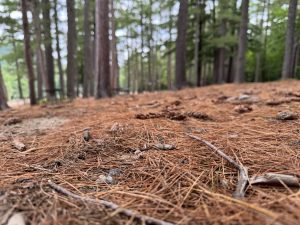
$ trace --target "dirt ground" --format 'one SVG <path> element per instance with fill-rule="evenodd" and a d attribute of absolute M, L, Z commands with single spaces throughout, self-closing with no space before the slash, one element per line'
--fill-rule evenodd
<path fill-rule="evenodd" d="M 172 224 L 300 224 L 300 188 L 286 185 L 250 185 L 243 200 L 231 197 L 237 183 L 238 173 L 234 167 L 202 143 L 189 137 L 187 133 L 200 137 L 221 149 L 235 160 L 248 168 L 249 177 L 272 172 L 300 177 L 300 125 L 296 114 L 300 112 L 300 81 L 285 81 L 260 84 L 220 85 L 171 92 L 146 93 L 138 95 L 129 95 L 99 100 L 90 99 L 32 107 L 24 106 L 0 112 L 0 224 L 6 224 L 15 213 L 21 213 L 27 224 L 144 224 L 149 223 L 123 214 L 122 209 L 112 210 L 94 202 L 82 201 L 54 190 L 49 185 L 49 180 L 54 183 L 79 196 L 106 200 L 128 209 Z M 294 117 L 290 120 L 278 120 L 278 112 L 294 112 Z M 12 144 L 17 140 L 27 146 L 20 151 Z M 91 137 L 87 137 L 87 127 Z M 162 150 L 162 146 L 170 148 Z"/>

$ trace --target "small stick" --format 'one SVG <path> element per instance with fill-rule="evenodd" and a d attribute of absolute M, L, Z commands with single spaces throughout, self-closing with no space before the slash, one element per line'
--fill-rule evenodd
<path fill-rule="evenodd" d="M 244 165 L 238 163 L 229 156 L 225 154 L 225 153 L 209 142 L 196 136 L 186 133 L 186 135 L 203 143 L 209 147 L 216 153 L 225 159 L 236 168 L 239 172 L 238 182 L 236 186 L 236 189 L 233 194 L 233 197 L 239 199 L 244 198 L 246 189 L 249 183 L 248 172 L 247 168 L 243 166 Z"/>
<path fill-rule="evenodd" d="M 141 214 L 140 214 L 129 209 L 122 208 L 122 207 L 112 202 L 100 199 L 95 199 L 78 195 L 73 193 L 62 187 L 54 183 L 50 180 L 48 180 L 48 184 L 52 189 L 73 199 L 88 203 L 96 204 L 98 205 L 102 205 L 109 209 L 116 210 L 117 212 L 129 217 L 133 217 L 141 221 L 143 221 L 147 224 L 164 225 L 173 225 L 175 224 L 171 223 L 151 217 Z"/>
<path fill-rule="evenodd" d="M 278 185 L 282 185 L 284 184 L 291 187 L 300 187 L 300 180 L 298 177 L 290 175 L 282 174 L 271 173 L 267 173 L 259 176 L 254 176 L 250 178 L 249 182 L 251 185 L 260 184 Z"/>

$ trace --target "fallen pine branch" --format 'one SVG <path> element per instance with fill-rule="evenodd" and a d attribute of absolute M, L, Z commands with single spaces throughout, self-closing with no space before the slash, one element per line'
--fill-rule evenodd
<path fill-rule="evenodd" d="M 81 196 L 73 193 L 62 187 L 54 183 L 50 180 L 48 180 L 48 184 L 52 189 L 73 199 L 88 203 L 105 206 L 105 207 L 113 210 L 117 210 L 117 212 L 126 216 L 134 218 L 144 222 L 145 224 L 166 225 L 173 225 L 175 224 L 171 223 L 151 217 L 141 214 L 140 214 L 129 209 L 122 208 L 122 207 L 112 202 L 100 199 L 95 199 L 88 197 Z"/>
<path fill-rule="evenodd" d="M 242 165 L 238 163 L 229 156 L 225 154 L 225 153 L 209 142 L 196 136 L 186 133 L 186 135 L 203 143 L 212 149 L 212 150 L 223 158 L 225 159 L 236 168 L 239 172 L 238 182 L 236 186 L 236 189 L 233 194 L 233 197 L 239 199 L 244 197 L 246 189 L 249 183 L 248 172 L 247 168 Z"/>
<path fill-rule="evenodd" d="M 267 173 L 259 176 L 254 176 L 250 178 L 249 183 L 252 185 L 260 184 L 277 185 L 286 185 L 292 187 L 300 187 L 300 180 L 298 177 L 290 175 L 282 174 L 271 173 Z"/>

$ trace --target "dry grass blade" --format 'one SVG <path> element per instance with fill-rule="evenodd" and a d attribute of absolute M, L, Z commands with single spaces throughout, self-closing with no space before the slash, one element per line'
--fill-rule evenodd
<path fill-rule="evenodd" d="M 53 189 L 56 191 L 76 200 L 82 201 L 88 203 L 94 204 L 101 205 L 113 210 L 117 210 L 120 213 L 125 215 L 129 217 L 133 217 L 148 224 L 163 225 L 173 225 L 173 223 L 171 223 L 154 218 L 144 215 L 138 213 L 128 209 L 123 208 L 115 203 L 99 199 L 94 199 L 87 197 L 77 195 L 54 183 L 50 180 L 48 180 L 48 185 Z"/>

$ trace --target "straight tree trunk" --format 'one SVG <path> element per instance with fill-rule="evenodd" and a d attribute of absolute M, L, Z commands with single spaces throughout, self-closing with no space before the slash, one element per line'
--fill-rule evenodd
<path fill-rule="evenodd" d="M 89 0 L 85 0 L 84 9 L 84 63 L 83 68 L 84 66 L 83 83 L 83 97 L 85 98 L 89 96 L 90 90 L 90 83 L 92 71 L 92 67 L 91 51 L 91 44 L 90 46 L 91 40 L 91 32 L 89 19 L 90 15 L 89 10 L 90 12 L 90 2 Z"/>
<path fill-rule="evenodd" d="M 224 65 L 225 61 L 225 48 L 223 45 L 222 47 L 218 47 L 216 50 L 215 58 L 214 73 L 215 83 L 219 83 L 219 84 L 224 82 L 225 69 Z M 224 18 L 222 18 L 220 22 L 219 28 L 218 31 L 218 37 L 221 38 L 225 37 L 226 33 L 226 19 Z M 220 9 L 220 14 L 224 14 L 226 13 L 225 9 L 226 11 L 227 4 L 225 0 L 221 0 L 219 1 Z"/>
<path fill-rule="evenodd" d="M 141 91 L 144 91 L 145 89 L 145 83 L 144 66 L 144 57 L 143 59 L 144 51 L 144 22 L 143 5 L 143 0 L 141 0 L 140 4 L 141 6 L 140 20 L 141 32 L 141 57 L 140 61 L 141 65 Z"/>
<path fill-rule="evenodd" d="M 149 33 L 147 34 L 148 48 L 149 48 L 148 55 L 148 83 L 149 85 L 148 90 L 153 92 L 155 84 L 154 83 L 154 74 L 152 70 L 152 59 L 153 55 L 152 44 L 153 37 L 152 39 L 153 33 L 152 16 L 152 0 L 150 0 L 149 4 L 150 8 L 149 15 L 149 23 L 148 27 Z"/>
<path fill-rule="evenodd" d="M 118 58 L 117 51 L 117 45 L 116 28 L 115 15 L 114 0 L 110 0 L 111 19 L 111 32 L 112 36 L 111 43 L 111 85 L 115 93 L 118 88 L 119 72 Z"/>
<path fill-rule="evenodd" d="M 64 75 L 61 60 L 61 55 L 60 51 L 61 51 L 60 47 L 59 34 L 58 20 L 57 5 L 57 0 L 54 0 L 54 12 L 55 30 L 56 45 L 57 59 L 57 63 L 59 74 L 60 85 L 60 89 L 61 97 L 64 97 L 65 95 L 65 88 Z"/>
<path fill-rule="evenodd" d="M 17 82 L 19 95 L 20 99 L 24 99 L 22 86 L 21 81 L 20 68 L 19 63 L 17 58 L 16 57 L 15 64 L 16 68 Z M 12 34 L 12 43 L 14 52 L 17 52 L 16 42 L 14 37 Z"/>
<path fill-rule="evenodd" d="M 202 2 L 202 0 L 198 0 L 196 1 L 197 7 L 197 9 L 201 11 L 196 13 L 196 28 L 195 47 L 194 55 L 195 65 L 194 72 L 196 76 L 196 86 L 200 87 L 201 85 L 202 65 L 202 42 L 203 22 L 203 15 L 202 15 L 204 10 L 203 9 L 204 5 Z"/>
<path fill-rule="evenodd" d="M 95 95 L 96 99 L 103 97 L 110 97 L 111 95 L 110 78 L 109 80 L 110 73 L 109 50 L 109 0 L 97 0 L 96 3 L 96 86 Z"/>
<path fill-rule="evenodd" d="M 248 16 L 249 0 L 242 0 L 242 4 L 241 11 L 242 9 L 241 16 L 241 20 L 239 33 L 238 44 L 237 60 L 234 81 L 236 83 L 241 83 L 245 81 L 245 62 L 247 46 L 247 38 L 248 20 Z"/>
<path fill-rule="evenodd" d="M 262 80 L 262 67 L 261 63 L 262 59 L 262 51 L 260 48 L 256 54 L 255 74 L 255 77 L 254 81 L 257 82 L 261 82 Z M 260 20 L 260 25 L 261 31 L 262 29 L 263 30 L 264 16 L 264 14 L 266 6 L 266 1 L 263 1 L 263 6 L 262 15 L 263 15 L 261 19 Z M 263 31 L 261 33 L 261 39 L 260 43 L 263 44 L 264 42 L 264 36 Z"/>
<path fill-rule="evenodd" d="M 54 73 L 54 67 L 52 43 L 51 28 L 51 24 L 50 13 L 51 5 L 49 1 L 50 0 L 43 0 L 43 19 L 44 25 L 43 23 L 44 33 L 45 54 L 46 58 L 46 68 L 47 76 L 48 90 L 46 86 L 46 88 L 47 96 L 49 100 L 52 100 L 56 98 L 55 88 Z"/>
<path fill-rule="evenodd" d="M 90 46 L 91 51 L 90 54 L 91 54 L 90 58 L 92 59 L 90 63 L 91 63 L 91 71 L 89 83 L 89 95 L 91 96 L 95 96 L 95 79 L 96 69 L 95 65 L 96 61 L 96 55 L 95 40 L 95 36 L 92 41 L 91 39 Z"/>
<path fill-rule="evenodd" d="M 67 6 L 68 23 L 67 44 L 67 97 L 73 100 L 76 96 L 75 88 L 76 84 L 77 77 L 76 60 L 76 26 L 75 15 L 76 17 L 75 10 L 75 1 L 73 0 L 66 0 Z"/>
<path fill-rule="evenodd" d="M 172 80 L 172 57 L 171 46 L 169 46 L 167 60 L 167 80 L 168 90 L 172 90 L 173 89 Z M 172 30 L 173 26 L 172 15 L 172 4 L 169 8 L 169 18 L 170 18 L 168 30 L 169 34 L 169 41 L 171 44 L 172 40 Z"/>
<path fill-rule="evenodd" d="M 176 81 L 176 88 L 179 89 L 183 88 L 186 84 L 186 67 L 185 69 L 186 61 L 186 48 L 187 30 L 188 10 L 188 0 L 180 0 L 179 12 L 177 26 L 177 30 L 176 51 L 176 75 L 175 73 Z"/>
<path fill-rule="evenodd" d="M 35 37 L 36 46 L 35 53 L 36 51 L 37 71 L 38 91 L 38 98 L 39 100 L 43 98 L 43 80 L 45 83 L 46 90 L 50 89 L 47 77 L 44 60 L 43 55 L 43 51 L 41 47 L 42 43 L 41 27 L 40 20 L 40 5 L 38 0 L 34 0 L 33 3 L 32 16 L 33 14 L 33 22 Z"/>
<path fill-rule="evenodd" d="M 236 57 L 235 56 L 236 50 L 236 46 L 232 46 L 230 49 L 230 54 L 228 62 L 228 68 L 226 77 L 225 81 L 228 83 L 232 83 L 234 79 L 234 70 Z M 237 4 L 236 0 L 233 0 L 232 3 L 232 14 L 235 15 L 236 15 L 237 11 L 236 4 Z M 231 27 L 231 35 L 235 36 L 236 30 L 234 23 Z"/>
<path fill-rule="evenodd" d="M 35 90 L 34 83 L 34 73 L 33 68 L 31 55 L 30 40 L 29 26 L 28 22 L 27 11 L 27 4 L 26 0 L 21 0 L 22 16 L 23 25 L 24 39 L 24 48 L 25 60 L 27 67 L 28 76 L 29 86 L 30 103 L 31 105 L 35 105 L 37 103 L 36 100 Z"/>
<path fill-rule="evenodd" d="M 288 17 L 286 34 L 285 45 L 285 49 L 283 65 L 282 70 L 282 79 L 287 79 L 293 77 L 292 64 L 292 58 L 294 43 L 295 23 L 296 19 L 297 5 L 297 0 L 290 0 L 289 5 Z"/>
<path fill-rule="evenodd" d="M 7 104 L 7 96 L 6 89 L 2 73 L 1 64 L 0 67 L 0 110 L 3 110 L 9 108 Z"/>

